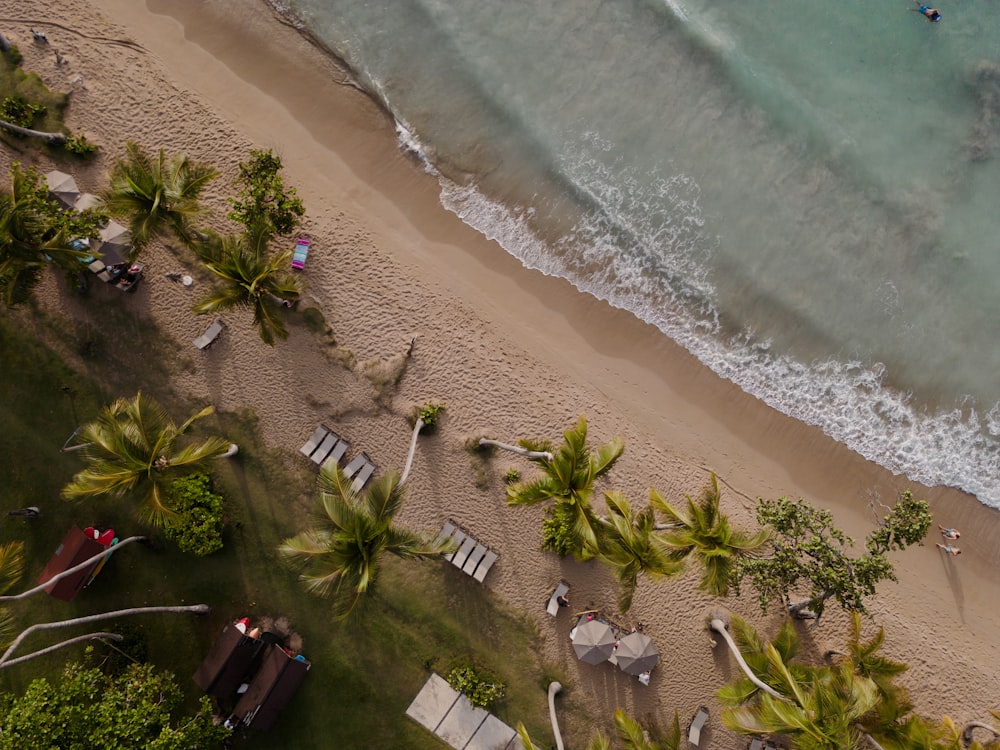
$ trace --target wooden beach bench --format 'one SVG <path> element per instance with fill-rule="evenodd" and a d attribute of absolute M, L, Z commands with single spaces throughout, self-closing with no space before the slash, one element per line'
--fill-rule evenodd
<path fill-rule="evenodd" d="M 221 319 L 213 322 L 203 334 L 194 340 L 195 347 L 201 350 L 206 350 L 214 343 L 222 332 L 225 326 Z"/>
<path fill-rule="evenodd" d="M 490 569 L 498 558 L 498 554 L 487 546 L 477 540 L 451 520 L 447 520 L 437 538 L 439 542 L 450 541 L 456 550 L 442 557 L 464 573 L 482 583 Z"/>

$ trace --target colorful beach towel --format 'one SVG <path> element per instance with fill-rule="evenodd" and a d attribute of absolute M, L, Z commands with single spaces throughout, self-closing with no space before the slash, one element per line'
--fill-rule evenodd
<path fill-rule="evenodd" d="M 293 269 L 302 270 L 305 265 L 309 251 L 310 243 L 310 239 L 299 237 L 293 253 L 291 265 Z"/>

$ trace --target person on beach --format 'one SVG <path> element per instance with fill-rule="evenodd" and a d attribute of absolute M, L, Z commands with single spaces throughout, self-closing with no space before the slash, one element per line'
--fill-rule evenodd
<path fill-rule="evenodd" d="M 950 545 L 943 545 L 939 543 L 935 545 L 944 551 L 948 554 L 954 556 L 961 554 L 961 550 L 957 547 L 953 547 Z"/>
<path fill-rule="evenodd" d="M 942 17 L 938 10 L 925 5 L 920 4 L 918 0 L 914 0 L 919 7 L 916 10 L 926 17 L 931 22 L 939 22 Z"/>
<path fill-rule="evenodd" d="M 943 537 L 947 540 L 955 540 L 959 539 L 961 535 L 959 531 L 955 529 L 949 528 L 944 527 L 939 525 L 939 528 Z"/>
<path fill-rule="evenodd" d="M 567 607 L 569 604 L 569 599 L 561 595 L 559 595 L 556 600 L 559 607 Z"/>

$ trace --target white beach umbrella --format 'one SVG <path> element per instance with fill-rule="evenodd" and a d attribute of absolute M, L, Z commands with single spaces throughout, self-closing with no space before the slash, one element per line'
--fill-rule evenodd
<path fill-rule="evenodd" d="M 572 641 L 574 650 L 579 659 L 589 664 L 596 665 L 608 660 L 614 650 L 616 634 L 612 626 L 605 622 L 596 619 L 588 620 L 583 618 L 574 630 Z"/>
<path fill-rule="evenodd" d="M 636 675 L 650 671 L 655 667 L 660 658 L 660 653 L 651 639 L 643 633 L 633 632 L 621 638 L 615 653 L 618 666 L 625 674 Z"/>
<path fill-rule="evenodd" d="M 49 191 L 64 207 L 68 208 L 73 207 L 80 195 L 79 190 L 74 178 L 69 174 L 58 170 L 54 170 L 45 174 L 46 184 Z"/>
<path fill-rule="evenodd" d="M 75 210 L 79 212 L 97 207 L 101 204 L 101 200 L 98 196 L 91 193 L 82 193 L 79 196 L 74 205 Z"/>

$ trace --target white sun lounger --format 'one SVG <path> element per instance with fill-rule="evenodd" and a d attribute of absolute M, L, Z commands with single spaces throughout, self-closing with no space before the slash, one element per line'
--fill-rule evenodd
<path fill-rule="evenodd" d="M 311 456 L 325 436 L 329 431 L 325 426 L 319 425 L 315 430 L 311 437 L 307 441 L 300 449 L 300 453 L 307 457 Z"/>
<path fill-rule="evenodd" d="M 194 344 L 198 349 L 203 350 L 207 349 L 214 343 L 225 327 L 221 320 L 215 320 L 201 336 L 194 340 Z"/>
<path fill-rule="evenodd" d="M 489 551 L 488 547 L 482 543 L 478 543 L 469 555 L 461 569 L 465 573 L 469 575 L 473 575 L 477 567 L 481 561 Z"/>
<path fill-rule="evenodd" d="M 461 529 L 457 529 L 451 537 L 453 544 L 456 544 L 456 551 L 445 555 L 444 558 L 450 562 L 452 562 L 458 550 L 458 547 L 466 540 L 467 536 Z"/>
<path fill-rule="evenodd" d="M 473 574 L 473 578 L 479 582 L 482 583 L 493 564 L 495 563 L 498 558 L 498 554 L 492 550 L 489 550 L 480 562 Z"/>
<path fill-rule="evenodd" d="M 349 462 L 343 471 L 345 475 L 348 479 L 352 479 L 361 469 L 367 460 L 367 456 L 362 452 Z"/>
<path fill-rule="evenodd" d="M 688 739 L 691 744 L 698 746 L 701 738 L 701 733 L 709 717 L 709 711 L 706 707 L 702 706 L 698 710 L 692 720 L 688 732 Z"/>
<path fill-rule="evenodd" d="M 547 605 L 546 610 L 549 615 L 554 617 L 557 616 L 559 609 L 559 605 L 558 601 L 559 597 L 563 597 L 570 591 L 570 586 L 565 580 L 561 580 L 551 595 Z"/>
<path fill-rule="evenodd" d="M 310 457 L 315 464 L 322 466 L 340 439 L 338 435 L 332 431 L 328 431 L 326 435 L 315 450 Z"/>
<path fill-rule="evenodd" d="M 369 459 L 358 472 L 354 479 L 352 486 L 354 492 L 361 492 L 364 488 L 372 476 L 376 468 L 374 464 Z"/>
<path fill-rule="evenodd" d="M 462 569 L 476 545 L 478 541 L 467 535 L 456 553 L 451 560 L 452 564 L 458 568 Z"/>
<path fill-rule="evenodd" d="M 748 746 L 748 750 L 763 750 L 764 745 L 764 741 L 759 738 L 754 738 Z"/>

